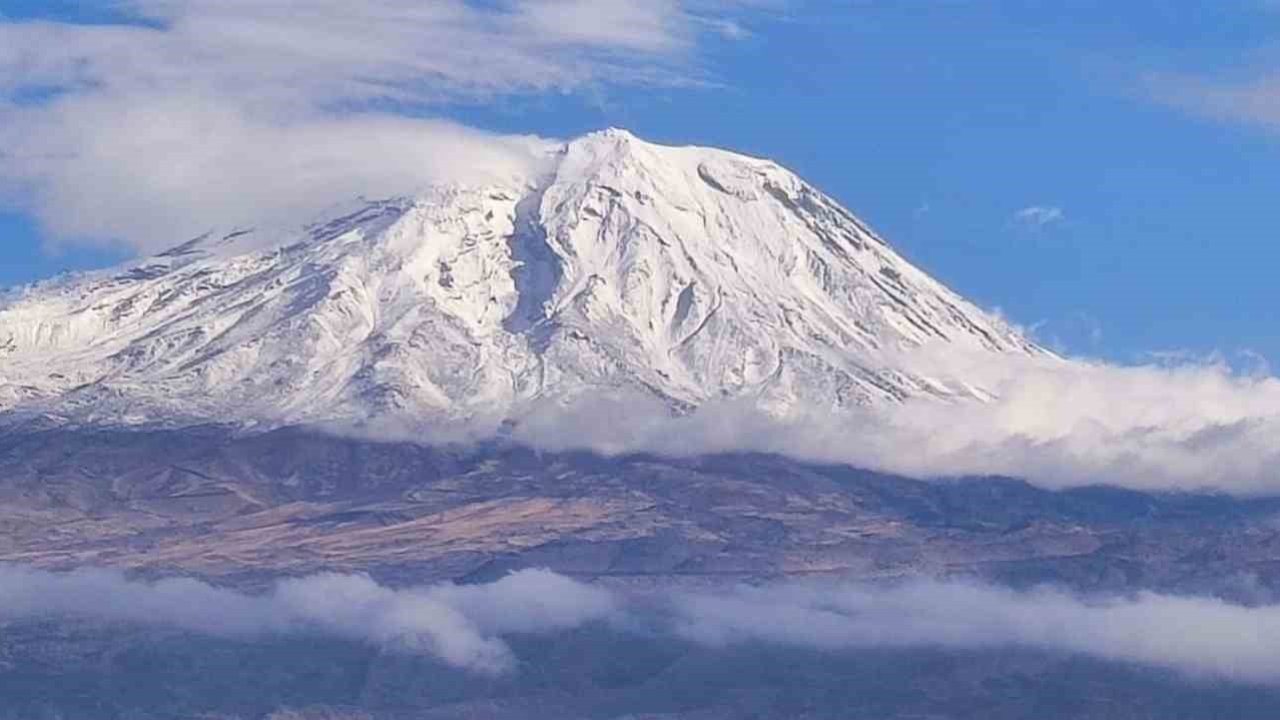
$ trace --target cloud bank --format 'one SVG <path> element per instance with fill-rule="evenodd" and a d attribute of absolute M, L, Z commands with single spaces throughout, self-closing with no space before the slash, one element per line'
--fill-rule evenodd
<path fill-rule="evenodd" d="M 889 587 L 854 584 L 789 584 L 758 588 L 742 588 L 727 594 L 686 596 L 677 601 L 676 632 L 683 637 L 712 646 L 746 642 L 761 642 L 827 650 L 867 647 L 938 647 L 967 649 L 1015 646 L 1084 654 L 1106 659 L 1174 669 L 1193 675 L 1272 684 L 1280 681 L 1280 606 L 1245 607 L 1214 599 L 1142 593 L 1129 597 L 1089 598 L 1045 588 L 1023 593 L 986 585 L 921 580 Z"/>
<path fill-rule="evenodd" d="M 117 24 L 0 21 L 0 198 L 34 213 L 50 234 L 64 239 L 118 242 L 142 252 L 163 249 L 214 227 L 306 222 L 318 210 L 359 195 L 374 197 L 412 192 L 427 184 L 453 180 L 473 182 L 535 175 L 547 143 L 533 138 L 500 136 L 425 117 L 457 103 L 490 103 L 541 93 L 561 93 L 618 86 L 669 86 L 707 83 L 698 52 L 701 43 L 742 33 L 735 19 L 751 3 L 707 0 L 511 0 L 492 4 L 452 0 L 373 0 L 357 3 L 319 0 L 126 0 Z"/>
<path fill-rule="evenodd" d="M 922 398 L 891 406 L 841 412 L 799 410 L 787 416 L 768 415 L 750 401 L 713 402 L 678 418 L 653 398 L 601 394 L 566 405 L 545 405 L 528 414 L 515 431 L 517 440 L 552 450 L 585 449 L 607 454 L 650 452 L 679 457 L 718 452 L 773 452 L 805 460 L 832 462 L 922 478 L 986 475 L 1011 475 L 1051 489 L 1104 484 L 1149 491 L 1205 491 L 1249 495 L 1280 494 L 1280 442 L 1280 381 L 1264 369 L 1245 373 L 1219 361 L 1174 360 L 1163 364 L 1123 366 L 1081 360 L 1039 359 L 934 352 L 926 347 L 908 366 L 928 369 L 933 377 L 961 378 L 993 395 L 991 402 L 945 401 Z M 903 366 L 889 358 L 886 368 Z"/>
<path fill-rule="evenodd" d="M 73 617 L 182 629 L 201 634 L 246 639 L 307 633 L 367 642 L 398 651 L 428 654 L 458 668 L 488 675 L 514 671 L 519 662 L 501 636 L 516 633 L 552 634 L 595 622 L 611 622 L 615 628 L 642 628 L 668 638 L 715 648 L 750 642 L 834 651 L 873 647 L 936 647 L 970 649 L 1017 646 L 1169 668 L 1191 674 L 1260 683 L 1280 683 L 1280 606 L 1245 607 L 1215 599 L 1142 593 L 1124 597 L 1085 597 L 1047 588 L 1024 592 L 966 582 L 918 580 L 892 585 L 839 582 L 797 582 L 677 593 L 657 598 L 624 595 L 540 570 L 521 571 L 489 585 L 390 589 L 362 576 L 324 575 L 281 582 L 267 594 L 247 595 L 191 580 L 131 581 L 112 571 L 83 571 L 61 574 L 18 568 L 0 569 L 0 619 L 19 620 Z"/>
<path fill-rule="evenodd" d="M 455 667 L 495 675 L 512 669 L 516 660 L 500 635 L 514 633 L 547 633 L 570 629 L 615 614 L 614 598 L 606 592 L 542 570 L 523 571 L 486 586 L 461 587 L 450 585 L 394 590 L 380 585 L 365 576 L 329 574 L 283 581 L 266 595 L 246 595 L 188 579 L 171 579 L 150 583 L 130 581 L 116 571 L 88 570 L 57 574 L 19 568 L 4 568 L 0 570 L 0 618 L 21 619 L 68 616 L 180 629 L 202 634 L 243 639 L 310 633 L 366 642 L 391 649 L 431 655 Z"/>

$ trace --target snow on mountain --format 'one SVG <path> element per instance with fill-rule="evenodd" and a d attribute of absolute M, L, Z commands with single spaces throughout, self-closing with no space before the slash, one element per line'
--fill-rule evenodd
<path fill-rule="evenodd" d="M 884 359 L 891 353 L 930 344 L 972 352 L 1035 354 L 1044 352 L 1007 325 L 975 307 L 909 264 L 847 210 L 774 163 L 714 149 L 656 146 L 621 130 L 604 130 L 564 144 L 545 177 L 480 187 L 438 186 L 412 198 L 363 203 L 297 232 L 221 231 L 119 269 L 55 279 L 0 295 L 0 410 L 29 410 L 87 423 L 219 421 L 280 423 L 365 419 L 394 414 L 439 419 L 511 416 L 534 401 L 608 389 L 639 390 L 682 410 L 719 398 L 751 397 L 772 410 L 835 408 L 890 402 L 915 396 L 978 397 L 982 390 Z"/>

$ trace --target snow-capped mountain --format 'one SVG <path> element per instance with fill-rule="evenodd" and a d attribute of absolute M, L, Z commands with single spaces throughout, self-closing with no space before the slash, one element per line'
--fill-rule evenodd
<path fill-rule="evenodd" d="M 219 232 L 118 269 L 55 279 L 0 295 L 0 410 L 29 410 L 90 423 L 203 420 L 282 423 L 369 418 L 389 414 L 442 419 L 512 416 L 532 402 L 621 387 L 650 394 L 681 410 L 718 398 L 752 397 L 773 410 L 885 403 L 917 395 L 979 396 L 982 390 L 884 360 L 887 353 L 931 343 L 974 352 L 1037 354 L 1043 351 L 998 319 L 976 308 L 908 263 L 847 210 L 775 163 L 713 149 L 657 146 L 616 129 L 570 141 L 555 152 L 548 175 L 486 186 L 433 188 L 415 197 L 362 204 L 293 233 Z"/>

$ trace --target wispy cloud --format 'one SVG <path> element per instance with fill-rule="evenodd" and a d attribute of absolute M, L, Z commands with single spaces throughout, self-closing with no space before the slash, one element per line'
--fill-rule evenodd
<path fill-rule="evenodd" d="M 306 219 L 307 213 L 351 197 L 408 192 L 439 180 L 507 177 L 536 171 L 539 143 L 534 139 L 497 137 L 443 121 L 418 119 L 458 101 L 487 102 L 515 96 L 619 87 L 701 84 L 708 78 L 698 54 L 701 42 L 736 35 L 747 2 L 657 0 L 638 4 L 621 0 L 517 0 L 501 3 L 389 0 L 353 3 L 334 0 L 129 0 L 120 6 L 139 21 L 133 24 L 91 25 L 0 20 L 0 196 L 34 212 L 50 232 L 63 237 L 116 240 L 146 251 L 161 248 L 211 227 Z"/>
<path fill-rule="evenodd" d="M 250 640 L 273 635 L 317 634 L 371 643 L 393 650 L 431 655 L 455 667 L 486 674 L 510 672 L 519 661 L 502 637 L 511 634 L 554 634 L 594 623 L 650 629 L 672 640 L 716 647 L 744 643 L 766 643 L 832 651 L 872 647 L 943 647 L 963 649 L 1020 646 L 1165 667 L 1192 674 L 1263 683 L 1280 683 L 1280 605 L 1245 607 L 1210 598 L 1140 593 L 1125 597 L 1077 595 L 1049 588 L 1021 592 L 977 583 L 920 579 L 887 585 L 846 582 L 794 582 L 634 596 L 611 591 L 544 571 L 521 571 L 489 585 L 391 589 L 362 576 L 327 575 L 284 581 L 265 594 L 250 595 L 182 579 L 138 583 L 113 572 L 89 570 L 60 574 L 17 568 L 0 568 L 0 618 L 10 620 L 73 617 L 177 628 L 197 633 Z"/>
<path fill-rule="evenodd" d="M 1014 222 L 1020 225 L 1037 229 L 1060 223 L 1065 220 L 1065 215 L 1062 209 L 1056 206 L 1034 205 L 1017 210 L 1013 215 Z"/>
<path fill-rule="evenodd" d="M 1030 331 L 1040 343 L 1065 356 L 1071 353 L 1073 349 L 1086 348 L 1091 351 L 1096 351 L 1102 343 L 1105 334 L 1102 323 L 1096 316 L 1084 311 L 1075 311 L 1063 317 L 1051 320 L 1045 319 L 1039 321 L 1030 326 Z"/>
<path fill-rule="evenodd" d="M 1145 77 L 1145 86 L 1150 96 L 1158 102 L 1196 116 L 1218 121 L 1258 126 L 1270 130 L 1280 130 L 1280 71 L 1261 71 L 1250 77 L 1239 79 L 1218 79 L 1209 77 L 1163 73 L 1150 74 Z"/>

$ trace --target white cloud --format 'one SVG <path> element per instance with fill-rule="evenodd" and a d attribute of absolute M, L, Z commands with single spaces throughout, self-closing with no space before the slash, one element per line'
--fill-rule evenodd
<path fill-rule="evenodd" d="M 129 26 L 0 21 L 0 99 L 0 149 L 0 196 L 32 210 L 51 232 L 65 238 L 119 241 L 141 250 L 156 250 L 213 227 L 307 220 L 307 214 L 353 196 L 403 193 L 442 179 L 534 172 L 536 141 L 484 134 L 442 121 L 409 118 L 458 100 L 488 102 L 519 95 L 624 85 L 667 85 L 705 82 L 697 57 L 700 39 L 724 32 L 745 3 L 665 0 L 641 3 L 618 0 L 514 0 L 498 3 L 401 0 L 130 0 L 121 6 L 143 22 Z"/>
<path fill-rule="evenodd" d="M 526 0 L 516 5 L 513 24 L 525 32 L 558 42 L 652 51 L 665 51 L 689 46 L 695 28 L 677 0 L 652 0 L 643 4 L 621 0 Z"/>
<path fill-rule="evenodd" d="M 1013 220 L 1019 224 L 1036 228 L 1041 228 L 1062 222 L 1065 218 L 1065 214 L 1060 207 L 1036 205 L 1022 208 L 1014 213 Z"/>
<path fill-rule="evenodd" d="M 64 238 L 119 238 L 141 250 L 161 250 L 210 229 L 306 222 L 316 213 L 337 202 L 361 196 L 379 198 L 413 191 L 428 183 L 451 180 L 482 181 L 534 176 L 549 142 L 530 137 L 495 136 L 444 121 L 417 120 L 385 115 L 309 116 L 276 121 L 200 96 L 145 97 L 137 100 L 90 95 L 62 100 L 54 106 L 14 110 L 0 126 L 0 147 L 21 147 L 0 163 L 0 186 L 7 184 L 13 194 L 26 193 L 28 204 L 48 230 Z"/>
<path fill-rule="evenodd" d="M 936 646 L 954 648 L 1019 646 L 1086 654 L 1106 659 L 1166 667 L 1194 675 L 1263 683 L 1280 683 L 1280 606 L 1243 607 L 1215 599 L 1141 593 L 1126 597 L 1083 597 L 1052 589 L 1021 592 L 972 583 L 917 580 L 889 587 L 860 584 L 795 583 L 739 590 L 726 594 L 689 595 L 678 600 L 677 631 L 684 637 L 713 646 L 754 641 L 830 650 L 865 647 Z"/>
<path fill-rule="evenodd" d="M 256 104 L 311 107 L 365 100 L 435 100 L 450 96 L 479 97 L 516 92 L 573 89 L 589 82 L 686 82 L 698 72 L 690 57 L 701 26 L 696 16 L 675 0 L 635 3 L 618 0 L 523 0 L 507 3 L 476 4 L 455 0 L 370 0 L 359 4 L 329 0 L 133 0 L 125 5 L 158 26 L 81 26 L 42 22 L 0 25 L 0 87 L 41 84 L 137 93 L 199 92 Z"/>
<path fill-rule="evenodd" d="M 1104 483 L 1144 490 L 1200 490 L 1248 495 L 1280 493 L 1280 443 L 1280 379 L 1265 374 L 1236 372 L 1218 360 L 1124 367 L 1097 362 L 958 354 L 924 349 L 909 366 L 926 368 L 933 378 L 962 378 L 995 396 L 986 403 L 916 399 L 897 405 L 838 413 L 798 412 L 786 418 L 767 415 L 750 402 L 711 403 L 688 415 L 674 418 L 665 407 L 648 398 L 595 396 L 566 406 L 542 406 L 529 414 L 515 432 L 520 440 L 549 449 L 582 448 L 608 453 L 646 451 L 678 456 L 727 451 L 762 451 L 925 478 L 996 474 L 1022 478 L 1051 489 Z M 885 368 L 902 365 L 889 356 Z"/>
<path fill-rule="evenodd" d="M 115 571 L 85 570 L 62 574 L 10 567 L 0 569 L 0 617 L 13 619 L 71 616 L 176 628 L 204 634 L 250 639 L 274 635 L 316 633 L 370 643 L 391 649 L 428 654 L 456 667 L 491 674 L 509 671 L 516 660 L 500 636 L 512 633 L 551 633 L 610 618 L 616 611 L 614 598 L 607 592 L 542 570 L 521 571 L 486 586 L 459 587 L 448 584 L 399 590 L 384 587 L 363 576 L 328 574 L 283 581 L 265 595 L 246 595 L 185 578 L 148 582 L 131 581 Z"/>
<path fill-rule="evenodd" d="M 672 638 L 715 647 L 752 641 L 834 651 L 870 647 L 944 647 L 960 649 L 1023 646 L 1172 668 L 1186 673 L 1262 683 L 1280 683 L 1280 605 L 1242 606 L 1211 598 L 1140 593 L 1122 597 L 1088 597 L 1048 588 L 1022 592 L 975 583 L 918 579 L 887 586 L 852 582 L 787 582 L 757 587 L 709 589 L 663 596 L 660 586 L 641 596 L 621 594 L 542 570 L 521 571 L 489 585 L 391 589 L 364 577 L 330 574 L 283 581 L 265 594 L 249 595 L 182 578 L 142 583 L 110 571 L 86 570 L 60 574 L 13 567 L 0 569 L 0 619 L 17 620 L 75 617 L 181 629 L 197 633 L 248 640 L 279 635 L 317 634 L 370 643 L 401 652 L 429 654 L 455 667 L 492 675 L 512 670 L 519 660 L 501 637 L 510 634 L 552 634 L 600 621 L 616 628 L 647 627 Z"/>

